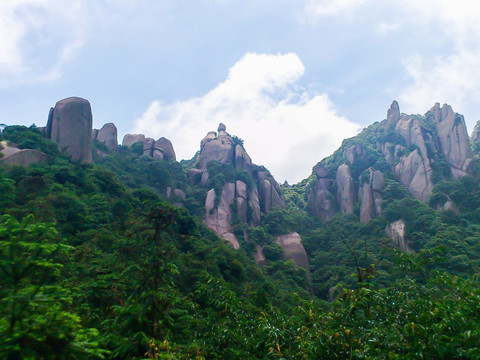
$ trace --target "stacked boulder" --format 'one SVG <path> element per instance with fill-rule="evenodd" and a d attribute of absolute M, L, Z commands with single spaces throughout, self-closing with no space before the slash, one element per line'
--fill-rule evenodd
<path fill-rule="evenodd" d="M 142 134 L 128 134 L 124 136 L 122 144 L 124 146 L 130 147 L 137 143 L 141 143 L 143 147 L 143 154 L 151 157 L 158 160 L 164 160 L 169 162 L 176 161 L 176 157 L 171 141 L 163 137 L 162 137 L 157 140 L 155 140 Z"/>

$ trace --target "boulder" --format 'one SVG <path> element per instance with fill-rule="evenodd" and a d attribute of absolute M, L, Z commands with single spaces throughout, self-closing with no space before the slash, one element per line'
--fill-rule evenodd
<path fill-rule="evenodd" d="M 3 156 L 0 156 L 0 165 L 7 165 L 11 166 L 15 165 L 22 166 L 27 166 L 31 164 L 35 164 L 46 163 L 48 160 L 48 156 L 42 152 L 32 149 L 18 149 L 16 144 L 12 143 L 8 141 L 0 141 L 0 154 Z"/>
<path fill-rule="evenodd" d="M 432 178 L 432 170 L 428 158 L 424 159 L 419 153 L 417 149 L 416 149 L 409 154 L 400 158 L 398 163 L 394 168 L 394 173 L 401 183 L 404 184 L 411 194 L 416 198 L 422 201 L 427 201 L 433 187 Z"/>
<path fill-rule="evenodd" d="M 302 243 L 302 239 L 298 233 L 292 231 L 292 233 L 281 235 L 277 237 L 276 242 L 283 248 L 284 252 L 284 258 L 288 260 L 293 260 L 297 266 L 301 267 L 307 270 L 308 273 L 310 273 L 309 268 L 309 263 L 307 255 Z"/>
<path fill-rule="evenodd" d="M 138 142 L 140 142 L 143 144 L 145 141 L 145 135 L 141 134 L 126 134 L 123 139 L 122 144 L 122 146 L 126 146 L 129 147 Z"/>
<path fill-rule="evenodd" d="M 396 123 L 400 120 L 400 111 L 398 102 L 394 100 L 391 105 L 387 112 L 387 126 L 395 127 Z"/>
<path fill-rule="evenodd" d="M 161 152 L 164 160 L 169 162 L 173 161 L 176 161 L 176 155 L 172 145 L 171 141 L 165 138 L 166 137 L 162 137 L 160 138 L 154 142 L 153 154 L 158 153 L 156 152 Z"/>
<path fill-rule="evenodd" d="M 94 129 L 92 136 L 93 139 L 95 139 L 101 143 L 105 144 L 108 148 L 112 150 L 117 148 L 118 146 L 117 134 L 117 130 L 116 126 L 112 123 L 107 123 L 99 130 Z"/>
<path fill-rule="evenodd" d="M 60 101 L 56 103 L 55 107 L 50 110 L 46 129 L 45 133 L 46 137 L 57 143 L 60 149 L 65 150 L 71 157 L 75 161 L 88 163 L 92 161 L 91 145 L 92 141 L 92 112 L 90 104 L 86 99 L 76 97 L 72 97 Z"/>

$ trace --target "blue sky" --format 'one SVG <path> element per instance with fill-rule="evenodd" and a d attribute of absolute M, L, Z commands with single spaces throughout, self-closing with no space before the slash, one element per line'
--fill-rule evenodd
<path fill-rule="evenodd" d="M 2 0 L 0 6 L 0 123 L 45 126 L 49 108 L 59 100 L 71 96 L 82 96 L 91 102 L 96 129 L 108 122 L 114 122 L 119 130 L 119 141 L 127 133 L 139 132 L 154 138 L 165 136 L 172 141 L 178 158 L 191 158 L 198 149 L 200 141 L 207 132 L 216 129 L 220 121 L 227 125 L 227 131 L 244 139 L 246 148 L 255 163 L 265 165 L 279 181 L 296 182 L 308 176 L 316 162 L 332 153 L 344 138 L 352 136 L 369 124 L 383 119 L 393 99 L 399 100 L 402 112 L 423 114 L 436 102 L 451 104 L 455 111 L 464 114 L 470 132 L 480 115 L 480 4 L 466 0 L 449 1 L 441 0 L 258 0 Z"/>

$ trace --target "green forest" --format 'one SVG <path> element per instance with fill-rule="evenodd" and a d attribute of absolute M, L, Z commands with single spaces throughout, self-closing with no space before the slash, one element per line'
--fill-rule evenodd
<path fill-rule="evenodd" d="M 0 166 L 0 359 L 414 359 L 480 359 L 480 172 L 475 168 L 466 176 L 454 180 L 441 157 L 434 159 L 434 187 L 427 203 L 417 200 L 397 180 L 372 143 L 378 140 L 380 123 L 376 123 L 354 138 L 345 140 L 342 148 L 322 162 L 328 169 L 338 168 L 344 148 L 361 143 L 367 154 L 351 169 L 355 179 L 361 182 L 370 166 L 385 173 L 382 214 L 365 223 L 359 222 L 359 206 L 350 214 L 337 213 L 326 222 L 321 222 L 308 211 L 307 189 L 313 175 L 298 184 L 281 184 L 285 207 L 262 213 L 260 226 L 247 226 L 234 217 L 234 231 L 241 243 L 238 251 L 203 224 L 207 189 L 221 189 L 226 182 L 241 180 L 250 188 L 254 187 L 251 173 L 214 161 L 208 163 L 209 181 L 193 185 L 186 176 L 194 161 L 168 162 L 143 155 L 141 144 L 112 150 L 94 140 L 92 164 L 75 162 L 53 142 L 40 135 L 35 126 L 7 126 L 0 135 L 0 141 L 7 140 L 21 148 L 36 149 L 49 156 L 47 163 L 27 166 Z M 283 250 L 275 241 L 276 236 L 294 231 L 300 233 L 309 261 L 308 270 L 283 257 Z M 405 253 L 396 248 L 384 230 L 387 224 L 403 218 L 411 252 Z M 180 189 L 187 195 L 182 207 L 174 206 L 165 195 L 168 188 Z M 265 264 L 259 267 L 254 260 L 255 246 L 260 244 L 265 254 Z M 448 198 L 454 201 L 459 211 L 439 209 Z M 402 142 L 382 127 L 381 135 L 394 142 Z M 480 156 L 480 148 L 473 146 L 474 157 Z M 414 146 L 406 147 L 405 153 L 417 151 Z"/>

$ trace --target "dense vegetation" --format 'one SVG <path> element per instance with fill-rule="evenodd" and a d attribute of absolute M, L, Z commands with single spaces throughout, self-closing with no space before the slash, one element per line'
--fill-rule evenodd
<path fill-rule="evenodd" d="M 41 166 L 1 168 L 0 178 L 0 359 L 223 359 L 471 359 L 480 358 L 480 290 L 477 275 L 480 271 L 480 180 L 476 177 L 438 181 L 428 205 L 415 200 L 396 181 L 389 181 L 386 190 L 384 215 L 365 224 L 358 223 L 358 215 L 338 215 L 324 225 L 319 223 L 306 212 L 305 183 L 283 186 L 287 210 L 273 210 L 263 217 L 261 226 L 249 229 L 249 241 L 236 251 L 203 226 L 201 220 L 205 189 L 191 187 L 186 180 L 185 167 L 143 156 L 133 147 L 112 152 L 97 143 L 94 150 L 96 165 L 74 164 L 53 143 L 41 137 L 33 128 L 7 127 L 0 136 L 24 147 L 40 149 L 49 155 L 51 161 Z M 310 259 L 311 281 L 304 270 L 281 258 L 281 250 L 272 240 L 275 235 L 294 230 L 301 234 Z M 408 224 L 408 238 L 415 253 L 407 256 L 394 249 L 385 235 L 385 224 L 401 216 Z M 218 164 L 211 164 L 211 188 L 228 178 L 245 178 L 246 174 Z M 172 207 L 164 197 L 167 187 L 182 189 L 187 195 L 184 208 Z M 261 243 L 266 250 L 267 262 L 263 268 L 256 266 L 251 256 L 254 243 Z M 435 210 L 443 195 L 454 199 L 460 212 Z"/>

